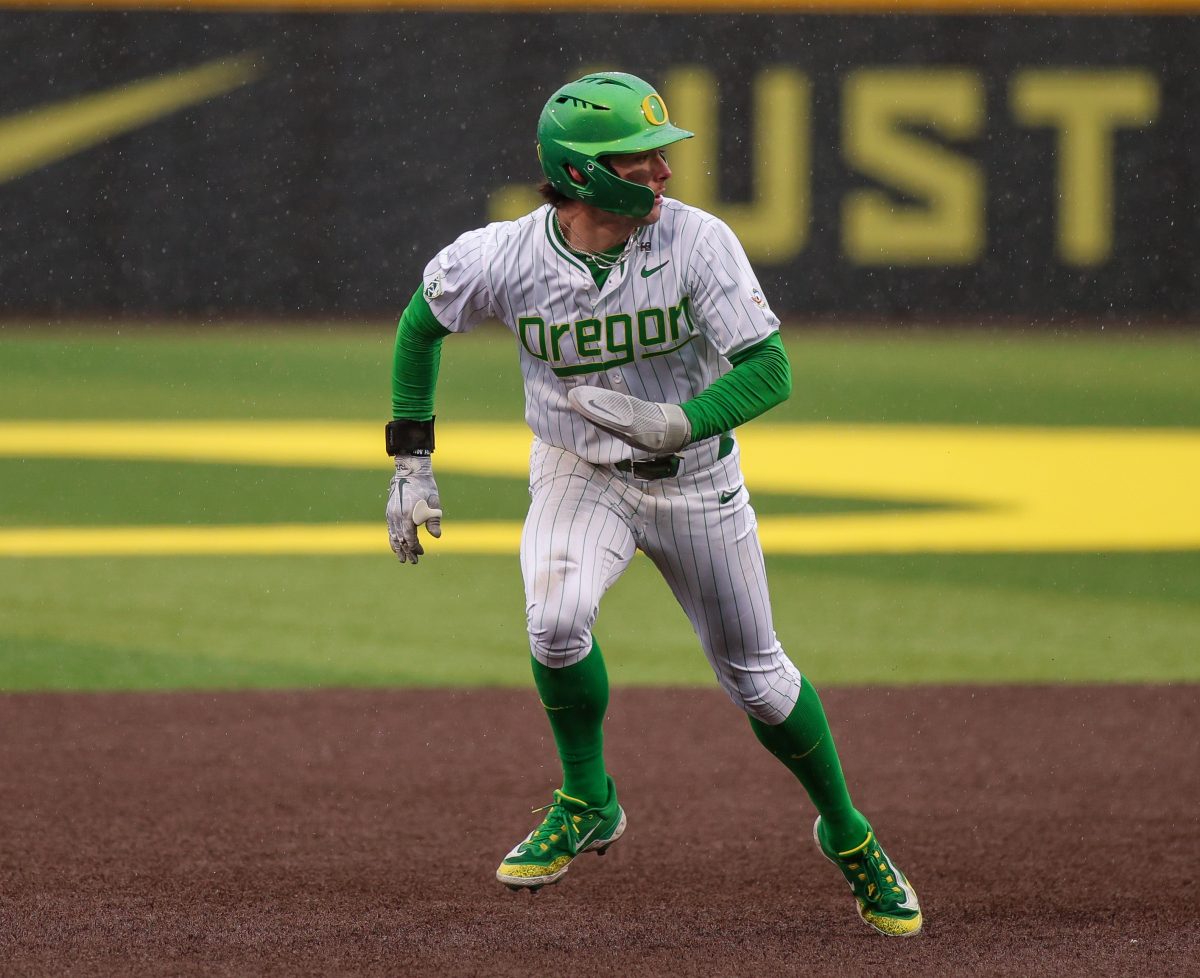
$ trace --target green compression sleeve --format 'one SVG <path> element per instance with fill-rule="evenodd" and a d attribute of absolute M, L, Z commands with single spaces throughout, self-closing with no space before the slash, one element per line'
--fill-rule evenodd
<path fill-rule="evenodd" d="M 766 339 L 732 356 L 733 369 L 715 381 L 696 397 L 681 405 L 691 425 L 693 442 L 726 432 L 762 414 L 787 399 L 792 389 L 791 367 L 780 336 L 778 331 Z"/>
<path fill-rule="evenodd" d="M 398 324 L 394 349 L 392 375 L 392 417 L 424 421 L 433 417 L 434 394 L 436 386 L 442 341 L 449 332 L 434 316 L 419 288 L 403 313 Z"/>
<path fill-rule="evenodd" d="M 846 785 L 840 760 L 820 697 L 808 679 L 804 677 L 797 703 L 789 716 L 780 724 L 771 727 L 751 716 L 750 723 L 760 742 L 788 767 L 802 784 L 820 815 L 827 842 L 842 852 L 859 846 L 870 830 L 869 824 L 853 805 Z"/>
<path fill-rule="evenodd" d="M 608 796 L 608 780 L 603 753 L 603 722 L 609 699 L 609 683 L 605 663 L 598 644 L 593 637 L 592 650 L 583 660 L 564 668 L 550 668 L 531 657 L 533 672 L 540 699 L 548 717 L 563 770 L 563 793 L 594 806 L 603 805 Z"/>

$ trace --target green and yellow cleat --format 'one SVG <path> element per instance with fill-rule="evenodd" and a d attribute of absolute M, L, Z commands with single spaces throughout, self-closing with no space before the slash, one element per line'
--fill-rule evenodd
<path fill-rule="evenodd" d="M 891 861 L 878 842 L 872 829 L 862 844 L 852 850 L 837 852 L 827 848 L 821 837 L 819 817 L 813 828 L 814 838 L 824 855 L 839 868 L 854 893 L 860 917 L 878 932 L 887 936 L 908 937 L 916 935 L 922 928 L 923 920 L 916 893 L 904 875 Z"/>
<path fill-rule="evenodd" d="M 627 818 L 616 800 L 615 787 L 610 777 L 608 781 L 608 799 L 604 807 L 588 807 L 586 803 L 566 795 L 559 790 L 554 791 L 555 800 L 551 805 L 533 811 L 546 813 L 542 823 L 508 853 L 496 872 L 496 879 L 513 890 L 528 889 L 535 892 L 543 886 L 557 882 L 566 872 L 576 856 L 593 850 L 602 855 L 624 832 Z"/>

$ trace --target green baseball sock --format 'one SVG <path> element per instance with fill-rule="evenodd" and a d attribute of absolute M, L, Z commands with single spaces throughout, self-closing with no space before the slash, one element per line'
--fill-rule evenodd
<path fill-rule="evenodd" d="M 870 829 L 868 822 L 852 805 L 839 758 L 820 698 L 810 682 L 804 678 L 798 700 L 790 715 L 780 724 L 771 726 L 750 716 L 750 723 L 759 741 L 793 772 L 805 789 L 821 817 L 822 833 L 826 844 L 838 851 L 846 851 L 861 845 Z"/>
<path fill-rule="evenodd" d="M 583 660 L 565 668 L 553 669 L 532 658 L 533 675 L 542 704 L 546 710 L 563 770 L 562 792 L 569 797 L 585 801 L 590 806 L 602 806 L 608 797 L 608 781 L 603 756 L 603 722 L 609 699 L 608 677 L 600 648 L 593 638 L 592 650 Z"/>

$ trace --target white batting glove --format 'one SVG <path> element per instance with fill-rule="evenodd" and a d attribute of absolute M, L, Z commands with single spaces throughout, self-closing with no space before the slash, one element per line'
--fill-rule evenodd
<path fill-rule="evenodd" d="M 437 538 L 441 536 L 441 516 L 440 499 L 432 471 L 430 456 L 396 456 L 395 461 L 395 474 L 390 483 L 386 514 L 391 547 L 401 563 L 410 562 L 415 565 L 424 552 L 416 528 L 423 523 L 430 536 Z"/>
<path fill-rule="evenodd" d="M 656 453 L 668 454 L 676 452 L 689 442 L 691 435 L 690 423 L 679 405 L 644 401 L 622 393 L 588 386 L 580 386 L 568 390 L 568 400 L 572 409 L 592 423 L 636 448 Z"/>

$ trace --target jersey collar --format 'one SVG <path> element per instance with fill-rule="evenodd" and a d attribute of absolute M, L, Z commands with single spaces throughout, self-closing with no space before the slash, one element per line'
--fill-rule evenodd
<path fill-rule="evenodd" d="M 592 280 L 591 273 L 582 260 L 571 252 L 562 238 L 555 220 L 555 207 L 547 204 L 547 211 L 545 221 L 545 231 L 547 239 L 554 251 L 585 275 L 590 283 Z"/>

